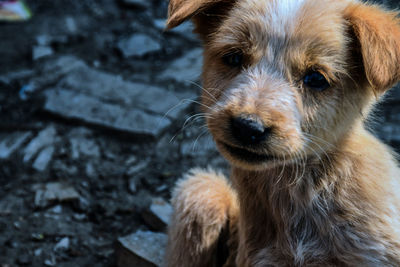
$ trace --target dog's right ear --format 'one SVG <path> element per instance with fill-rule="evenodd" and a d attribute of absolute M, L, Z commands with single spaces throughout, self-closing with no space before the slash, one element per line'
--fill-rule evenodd
<path fill-rule="evenodd" d="M 168 13 L 168 19 L 166 24 L 166 28 L 169 29 L 173 28 L 179 25 L 186 20 L 192 19 L 196 27 L 195 31 L 201 35 L 206 34 L 217 26 L 217 24 L 221 19 L 222 15 L 226 13 L 234 4 L 235 0 L 170 0 L 169 4 Z"/>

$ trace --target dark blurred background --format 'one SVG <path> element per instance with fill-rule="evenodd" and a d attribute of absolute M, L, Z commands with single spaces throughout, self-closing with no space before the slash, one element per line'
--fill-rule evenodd
<path fill-rule="evenodd" d="M 201 46 L 192 33 L 192 25 L 187 23 L 169 32 L 163 31 L 168 5 L 166 0 L 36 0 L 26 1 L 34 16 L 26 22 L 0 22 L 0 266 L 155 266 L 160 264 L 165 240 L 163 233 L 168 222 L 170 190 L 177 179 L 194 166 L 206 167 L 210 166 L 227 171 L 227 164 L 218 154 L 204 124 L 196 103 L 200 89 L 199 76 L 201 68 Z M 396 149 L 400 148 L 400 90 L 393 90 L 379 106 L 372 127 L 377 135 Z M 393 7 L 400 7 L 400 2 L 392 0 L 384 4 Z"/>

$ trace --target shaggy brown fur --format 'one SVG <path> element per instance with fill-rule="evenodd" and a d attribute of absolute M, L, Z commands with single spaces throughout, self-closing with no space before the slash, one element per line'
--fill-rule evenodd
<path fill-rule="evenodd" d="M 178 183 L 173 195 L 174 216 L 169 232 L 167 266 L 400 266 L 400 171 L 392 151 L 364 129 L 364 122 L 375 102 L 389 88 L 400 79 L 400 28 L 397 13 L 385 11 L 381 7 L 348 0 L 170 0 L 168 28 L 174 27 L 191 17 L 204 44 L 203 93 L 202 98 L 209 128 L 220 151 L 232 164 L 232 187 L 222 175 L 207 171 L 194 171 Z M 270 131 L 267 139 L 256 145 L 241 144 L 232 133 L 232 119 L 244 116 L 250 118 Z M 309 72 L 320 73 L 330 85 L 321 91 L 309 87 L 305 78 Z M 227 59 L 232 55 L 240 55 L 232 65 Z"/>

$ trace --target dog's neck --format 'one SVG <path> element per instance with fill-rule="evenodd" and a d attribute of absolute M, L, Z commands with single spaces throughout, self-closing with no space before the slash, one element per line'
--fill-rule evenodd
<path fill-rule="evenodd" d="M 343 193 L 352 177 L 352 172 L 357 164 L 352 156 L 345 153 L 341 147 L 334 151 L 328 152 L 321 156 L 318 160 L 311 158 L 261 171 L 251 171 L 233 167 L 232 179 L 234 186 L 238 192 L 241 210 L 241 227 L 247 228 L 253 238 L 269 236 L 271 240 L 296 238 L 294 233 L 299 232 L 307 233 L 304 228 L 309 228 L 310 235 L 316 227 L 321 231 L 329 232 L 330 222 L 326 221 L 327 215 L 337 208 L 335 201 L 338 192 Z M 255 227 L 254 222 L 265 227 Z M 310 241 L 315 237 L 309 236 Z"/>

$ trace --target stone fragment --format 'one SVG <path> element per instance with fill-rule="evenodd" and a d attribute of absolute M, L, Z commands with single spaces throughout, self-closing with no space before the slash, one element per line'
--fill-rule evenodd
<path fill-rule="evenodd" d="M 69 249 L 70 245 L 70 239 L 67 237 L 62 238 L 56 245 L 55 244 L 54 251 L 65 251 Z"/>
<path fill-rule="evenodd" d="M 203 50 L 200 48 L 196 48 L 183 56 L 175 60 L 168 66 L 167 66 L 165 71 L 160 74 L 159 78 L 164 79 L 174 79 L 180 82 L 189 83 L 195 81 L 199 81 L 202 65 L 202 61 L 203 55 L 202 57 Z"/>
<path fill-rule="evenodd" d="M 65 18 L 65 24 L 69 33 L 74 34 L 77 32 L 78 28 L 78 27 L 74 18 L 70 16 L 69 16 Z"/>
<path fill-rule="evenodd" d="M 194 26 L 191 21 L 187 21 L 172 29 L 168 30 L 169 31 L 166 33 L 171 33 L 178 34 L 183 37 L 192 40 L 197 40 L 197 36 L 193 33 L 194 27 Z M 164 19 L 155 19 L 154 21 L 154 25 L 158 30 L 163 31 L 165 30 L 166 24 L 166 20 Z"/>
<path fill-rule="evenodd" d="M 13 81 L 22 80 L 26 80 L 32 77 L 35 73 L 32 69 L 22 69 L 24 70 L 14 71 L 0 75 L 0 82 L 7 83 L 5 84 L 9 84 Z"/>
<path fill-rule="evenodd" d="M 44 57 L 52 55 L 54 52 L 52 48 L 48 46 L 34 46 L 33 49 L 32 54 L 32 58 L 33 60 L 37 60 Z"/>
<path fill-rule="evenodd" d="M 193 136 L 193 138 L 189 138 L 182 141 L 181 145 L 180 150 L 182 156 L 185 157 L 192 156 L 190 157 L 207 156 L 216 151 L 216 146 L 210 135 L 206 134 L 199 133 L 197 136 Z"/>
<path fill-rule="evenodd" d="M 118 75 L 114 75 L 88 68 L 81 68 L 72 72 L 68 75 L 59 83 L 59 87 L 68 89 L 88 95 L 92 96 L 104 102 L 117 103 L 128 106 L 139 107 L 151 112 L 164 115 L 168 112 L 168 117 L 176 118 L 182 111 L 188 107 L 189 103 L 181 103 L 182 99 L 189 97 L 195 97 L 195 94 L 181 94 L 169 92 L 161 88 L 146 84 L 129 82 L 125 81 Z M 161 99 L 164 101 L 156 101 Z"/>
<path fill-rule="evenodd" d="M 132 178 L 128 180 L 130 181 L 129 182 L 128 186 L 129 186 L 128 188 L 130 192 L 134 194 L 135 193 L 137 192 L 137 186 L 138 182 L 137 179 L 133 178 Z"/>
<path fill-rule="evenodd" d="M 116 249 L 117 261 L 117 267 L 148 267 L 163 266 L 164 251 L 165 251 L 167 240 L 167 235 L 160 233 L 156 233 L 148 231 L 138 231 L 135 233 L 125 237 L 119 238 Z"/>
<path fill-rule="evenodd" d="M 93 139 L 91 139 L 91 133 L 88 129 L 81 127 L 80 128 L 76 128 L 71 131 L 69 140 L 71 147 L 71 151 L 72 159 L 78 159 L 82 156 L 92 157 L 95 158 L 99 158 L 101 153 L 100 154 L 100 149 L 99 147 Z"/>
<path fill-rule="evenodd" d="M 54 151 L 54 147 L 52 146 L 50 146 L 45 148 L 39 153 L 32 166 L 35 169 L 39 171 L 44 171 L 47 167 L 52 158 Z"/>
<path fill-rule="evenodd" d="M 126 174 L 129 176 L 131 176 L 138 173 L 148 167 L 150 160 L 146 160 L 141 162 L 140 162 L 137 164 L 131 166 L 127 169 Z"/>
<path fill-rule="evenodd" d="M 163 230 L 169 225 L 172 212 L 172 206 L 162 198 L 154 198 L 148 210 L 143 213 L 143 217 L 147 224 L 148 224 L 154 229 L 162 231 Z"/>
<path fill-rule="evenodd" d="M 47 99 L 44 109 L 49 112 L 71 119 L 79 119 L 85 122 L 132 133 L 140 135 L 145 135 L 155 137 L 162 133 L 165 129 L 171 125 L 170 119 L 158 115 L 146 113 L 142 110 L 133 108 L 129 109 L 125 109 L 119 105 L 104 103 L 95 98 L 67 90 L 63 89 L 53 89 L 45 92 Z M 65 99 L 69 99 L 69 101 L 65 101 Z"/>
<path fill-rule="evenodd" d="M 74 56 L 62 56 L 62 57 L 51 59 L 46 61 L 43 65 L 41 70 L 41 74 L 31 81 L 37 88 L 44 88 L 56 83 L 65 75 L 70 72 L 87 66 L 83 61 L 79 59 Z"/>
<path fill-rule="evenodd" d="M 134 56 L 143 56 L 149 53 L 159 51 L 162 47 L 160 43 L 156 40 L 148 35 L 142 34 L 135 34 L 128 38 L 123 39 L 118 42 L 117 47 L 124 57 L 127 58 Z"/>
<path fill-rule="evenodd" d="M 6 159 L 10 157 L 17 149 L 21 147 L 21 145 L 25 142 L 32 136 L 32 132 L 18 132 L 2 137 L 0 143 L 0 159 Z"/>
<path fill-rule="evenodd" d="M 53 126 L 49 126 L 43 130 L 28 144 L 24 150 L 24 154 L 23 161 L 26 162 L 30 161 L 38 152 L 44 148 L 53 144 L 56 140 L 56 130 Z"/>
<path fill-rule="evenodd" d="M 36 185 L 34 189 L 36 190 L 35 196 L 34 203 L 36 207 L 40 207 L 42 208 L 47 206 L 58 201 L 59 202 L 67 202 L 78 201 L 80 197 L 79 193 L 72 187 L 58 182 L 49 183 L 42 185 Z"/>

